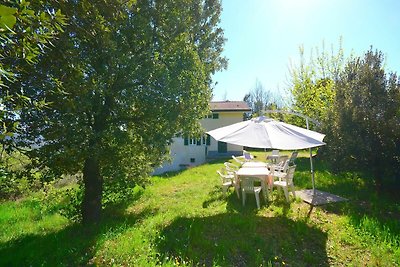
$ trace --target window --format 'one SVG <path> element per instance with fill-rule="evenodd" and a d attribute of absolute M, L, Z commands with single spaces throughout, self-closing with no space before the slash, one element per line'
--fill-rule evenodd
<path fill-rule="evenodd" d="M 193 163 L 195 163 L 195 158 L 190 158 L 190 162 Z"/>
<path fill-rule="evenodd" d="M 203 145 L 210 146 L 210 142 L 211 140 L 210 135 L 207 134 L 199 138 L 188 137 L 184 137 L 184 146 L 189 146 L 187 145 L 195 146 L 193 145 L 199 146 Z"/>
<path fill-rule="evenodd" d="M 212 115 L 212 119 L 219 119 L 219 113 L 213 113 Z"/>
<path fill-rule="evenodd" d="M 189 138 L 189 145 L 196 145 L 196 139 L 194 138 Z"/>
<path fill-rule="evenodd" d="M 193 146 L 195 145 L 199 146 L 202 145 L 202 140 L 201 138 L 185 137 L 184 138 L 184 146 L 188 146 L 189 145 Z"/>

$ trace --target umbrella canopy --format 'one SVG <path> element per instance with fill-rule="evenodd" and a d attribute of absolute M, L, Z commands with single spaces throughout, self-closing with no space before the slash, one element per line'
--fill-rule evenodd
<path fill-rule="evenodd" d="M 250 120 L 237 123 L 206 132 L 218 141 L 249 147 L 258 148 L 271 148 L 283 150 L 297 150 L 316 147 L 324 145 L 323 139 L 325 135 L 320 133 L 285 123 L 263 117 L 258 117 Z"/>

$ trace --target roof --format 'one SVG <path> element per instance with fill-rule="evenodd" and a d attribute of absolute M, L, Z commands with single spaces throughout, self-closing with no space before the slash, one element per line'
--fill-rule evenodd
<path fill-rule="evenodd" d="M 251 110 L 248 105 L 245 101 L 230 101 L 226 100 L 228 101 L 214 101 L 210 102 L 210 107 L 211 111 L 242 111 L 244 112 L 251 111 Z"/>

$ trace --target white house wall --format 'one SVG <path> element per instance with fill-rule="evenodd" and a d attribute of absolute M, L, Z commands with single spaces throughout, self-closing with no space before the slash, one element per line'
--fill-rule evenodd
<path fill-rule="evenodd" d="M 153 174 L 160 174 L 164 172 L 180 170 L 184 168 L 201 164 L 206 163 L 206 152 L 214 154 L 218 152 L 218 142 L 211 137 L 209 147 L 202 143 L 201 145 L 192 144 L 184 145 L 184 139 L 179 137 L 173 139 L 173 142 L 170 149 L 170 155 L 172 159 L 172 162 L 165 162 L 161 167 L 156 169 Z M 211 130 L 232 124 L 243 120 L 243 112 L 212 112 L 220 114 L 218 119 L 207 118 L 200 121 L 205 131 Z M 242 146 L 227 144 L 227 149 L 228 153 L 236 152 L 236 154 L 242 152 L 243 148 Z"/>

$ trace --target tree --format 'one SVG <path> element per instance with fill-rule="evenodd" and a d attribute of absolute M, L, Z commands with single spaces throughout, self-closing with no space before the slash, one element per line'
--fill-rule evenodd
<path fill-rule="evenodd" d="M 59 10 L 53 8 L 56 1 L 35 1 L 32 3 L 23 0 L 19 1 L 7 0 L 0 5 L 0 40 L 1 44 L 0 61 L 0 117 L 2 130 L 0 136 L 0 140 L 2 144 L 6 143 L 5 136 L 13 136 L 18 124 L 18 113 L 22 106 L 28 105 L 31 99 L 26 95 L 23 87 L 11 86 L 15 81 L 19 80 L 22 75 L 26 74 L 30 66 L 35 64 L 40 60 L 40 56 L 50 48 L 57 35 L 61 33 L 66 23 L 65 18 Z M 30 102 L 38 108 L 43 107 L 45 102 Z"/>
<path fill-rule="evenodd" d="M 218 26 L 221 9 L 219 1 L 197 0 L 159 1 L 91 0 L 73 1 L 58 1 L 58 7 L 69 20 L 68 26 L 55 44 L 57 48 L 46 54 L 41 61 L 32 71 L 30 77 L 24 76 L 24 89 L 35 102 L 43 99 L 53 104 L 48 108 L 36 111 L 26 108 L 22 113 L 26 139 L 40 143 L 40 148 L 30 152 L 30 156 L 35 159 L 36 166 L 48 167 L 56 173 L 83 173 L 84 195 L 82 206 L 83 221 L 87 223 L 99 221 L 101 213 L 104 181 L 123 180 L 134 180 L 138 182 L 160 163 L 173 137 L 178 133 L 192 133 L 199 130 L 198 120 L 207 114 L 211 91 L 210 87 L 212 74 L 225 66 L 226 60 L 221 57 L 224 42 L 223 33 Z"/>
<path fill-rule="evenodd" d="M 345 69 L 337 83 L 335 100 L 330 117 L 332 122 L 329 126 L 329 135 L 327 136 L 328 154 L 334 166 L 341 169 L 360 170 L 369 170 L 373 177 L 378 189 L 382 189 L 384 182 L 398 180 L 400 168 L 400 81 L 395 73 L 386 74 L 383 65 L 384 58 L 382 53 L 371 49 L 363 56 L 355 58 L 347 63 Z"/>
<path fill-rule="evenodd" d="M 340 39 L 338 51 L 334 52 L 333 46 L 331 54 L 326 53 L 324 42 L 322 45 L 322 50 L 316 48 L 316 57 L 311 56 L 309 61 L 307 62 L 304 57 L 304 48 L 302 45 L 299 49 L 300 53 L 300 61 L 299 66 L 291 66 L 290 71 L 290 91 L 293 97 L 292 106 L 293 110 L 309 117 L 315 119 L 325 125 L 327 124 L 328 113 L 333 103 L 335 95 L 335 84 L 339 78 L 339 74 L 343 70 L 345 61 Z M 293 118 L 292 123 L 301 123 L 295 121 L 299 119 Z"/>
<path fill-rule="evenodd" d="M 262 84 L 257 80 L 254 88 L 247 94 L 245 96 L 243 100 L 248 104 L 252 111 L 253 116 L 260 116 L 264 113 L 261 112 L 267 108 L 267 107 L 273 103 L 271 100 L 271 96 L 270 92 L 265 90 Z"/>

